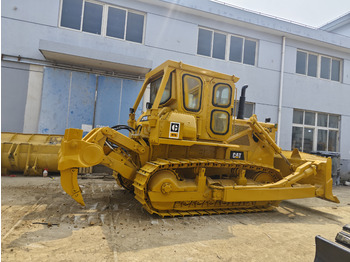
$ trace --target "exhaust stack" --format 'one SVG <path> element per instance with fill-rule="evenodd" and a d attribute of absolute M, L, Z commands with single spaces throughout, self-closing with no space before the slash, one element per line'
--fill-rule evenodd
<path fill-rule="evenodd" d="M 246 90 L 248 87 L 248 85 L 244 85 L 242 88 L 241 92 L 241 96 L 240 97 L 238 110 L 237 119 L 244 119 L 244 114 L 245 98 L 245 94 Z"/>

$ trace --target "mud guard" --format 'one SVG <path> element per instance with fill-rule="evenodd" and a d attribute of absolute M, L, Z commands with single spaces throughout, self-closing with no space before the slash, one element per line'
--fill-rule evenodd
<path fill-rule="evenodd" d="M 78 178 L 77 180 L 78 173 L 78 169 L 74 168 L 75 169 L 71 169 L 61 170 L 61 185 L 65 192 L 69 195 L 76 201 L 80 204 L 84 206 L 86 206 L 85 205 L 81 192 L 81 190 L 78 184 Z"/>

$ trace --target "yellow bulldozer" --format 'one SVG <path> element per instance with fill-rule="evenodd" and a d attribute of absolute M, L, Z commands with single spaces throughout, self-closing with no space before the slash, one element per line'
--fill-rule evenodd
<path fill-rule="evenodd" d="M 274 142 L 277 125 L 270 123 L 259 123 L 255 115 L 247 119 L 243 119 L 245 85 L 243 88 L 237 115 L 235 106 L 236 90 L 235 83 L 240 79 L 235 76 L 224 74 L 172 61 L 168 61 L 146 74 L 144 83 L 129 115 L 128 125 L 95 128 L 82 139 L 83 131 L 78 129 L 67 129 L 61 144 L 58 167 L 61 173 L 61 186 L 77 202 L 84 205 L 77 178 L 79 168 L 101 164 L 112 169 L 114 177 L 119 185 L 132 192 L 135 197 L 148 212 L 162 217 L 213 214 L 254 212 L 271 210 L 283 200 L 300 198 L 317 197 L 339 203 L 338 198 L 332 194 L 331 160 L 326 158 L 300 152 L 296 148 L 292 151 L 284 151 Z M 150 95 L 145 112 L 136 120 L 135 113 L 148 87 Z M 128 131 L 128 136 L 121 133 L 122 128 Z"/>

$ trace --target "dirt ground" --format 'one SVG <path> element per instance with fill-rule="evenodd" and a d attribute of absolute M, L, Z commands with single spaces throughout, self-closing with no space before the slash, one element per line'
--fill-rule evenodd
<path fill-rule="evenodd" d="M 82 207 L 65 194 L 60 186 L 59 177 L 17 177 L 1 177 L 1 251 L 2 261 L 211 261 L 313 261 L 315 254 L 315 236 L 320 235 L 333 241 L 343 225 L 350 222 L 350 187 L 337 186 L 333 190 L 342 203 L 337 204 L 317 199 L 306 199 L 285 201 L 273 212 L 176 218 L 162 218 L 147 213 L 130 193 L 120 188 L 114 180 L 91 177 L 87 179 L 79 179 L 86 205 Z"/>

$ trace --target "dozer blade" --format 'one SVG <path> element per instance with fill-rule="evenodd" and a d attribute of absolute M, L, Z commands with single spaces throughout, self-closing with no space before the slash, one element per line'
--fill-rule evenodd
<path fill-rule="evenodd" d="M 332 190 L 333 185 L 332 174 L 332 160 L 329 158 L 328 157 L 325 167 L 322 168 L 325 170 L 320 170 L 320 174 L 322 172 L 326 173 L 325 174 L 323 182 L 324 183 L 323 187 L 320 188 L 317 193 L 319 193 L 318 197 L 322 198 L 323 199 L 331 201 L 331 202 L 340 203 L 339 199 L 335 196 L 333 195 Z"/>
<path fill-rule="evenodd" d="M 77 177 L 78 173 L 78 169 L 74 168 L 75 169 L 71 169 L 61 170 L 61 185 L 65 192 L 69 195 L 76 201 L 80 204 L 84 206 L 85 206 L 85 204 L 82 196 L 80 186 L 79 188 Z"/>

